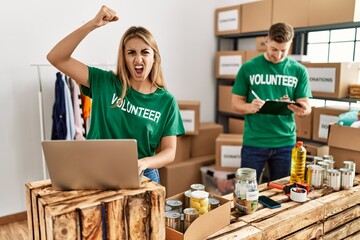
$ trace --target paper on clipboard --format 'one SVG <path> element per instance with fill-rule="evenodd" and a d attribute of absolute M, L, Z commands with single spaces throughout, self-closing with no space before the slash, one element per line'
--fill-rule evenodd
<path fill-rule="evenodd" d="M 294 102 L 280 101 L 267 100 L 257 113 L 262 114 L 282 115 L 289 115 L 293 112 L 287 108 L 288 104 L 294 104 L 299 105 L 299 104 Z"/>

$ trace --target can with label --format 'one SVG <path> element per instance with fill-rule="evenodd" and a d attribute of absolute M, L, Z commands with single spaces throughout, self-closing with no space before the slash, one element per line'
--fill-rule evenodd
<path fill-rule="evenodd" d="M 341 188 L 344 189 L 349 189 L 353 187 L 353 171 L 351 169 L 345 168 L 340 168 L 341 176 Z"/>
<path fill-rule="evenodd" d="M 319 164 L 318 165 L 324 168 L 323 175 L 323 180 L 327 180 L 327 171 L 329 168 L 329 163 L 322 161 L 317 163 Z"/>
<path fill-rule="evenodd" d="M 344 161 L 343 164 L 344 164 L 344 168 L 347 168 L 352 170 L 353 172 L 353 179 L 355 178 L 356 164 L 355 162 L 351 161 Z"/>
<path fill-rule="evenodd" d="M 199 217 L 199 211 L 197 209 L 193 208 L 185 208 L 183 212 L 184 212 L 184 233 L 187 229 L 196 218 Z"/>
<path fill-rule="evenodd" d="M 195 191 L 200 190 L 201 191 L 205 191 L 205 185 L 201 184 L 192 184 L 190 187 L 191 192 L 192 191 Z"/>
<path fill-rule="evenodd" d="M 307 182 L 309 186 L 313 186 L 315 188 L 321 188 L 323 184 L 323 180 L 324 168 L 318 165 L 308 165 L 307 168 Z"/>
<path fill-rule="evenodd" d="M 335 191 L 339 191 L 341 187 L 341 172 L 339 170 L 335 169 L 329 169 L 328 172 L 328 181 L 329 187 L 330 187 Z"/>
<path fill-rule="evenodd" d="M 176 212 L 166 212 L 165 215 L 165 224 L 166 226 L 171 228 L 177 231 L 181 231 L 180 227 L 181 227 L 181 217 L 180 213 Z"/>
<path fill-rule="evenodd" d="M 218 199 L 214 198 L 209 198 L 209 211 L 210 211 L 220 206 L 220 201 Z"/>
<path fill-rule="evenodd" d="M 178 200 L 170 199 L 171 200 L 166 200 L 166 205 L 171 207 L 170 213 L 171 212 L 175 212 L 182 213 L 182 203 L 183 205 L 182 201 Z"/>

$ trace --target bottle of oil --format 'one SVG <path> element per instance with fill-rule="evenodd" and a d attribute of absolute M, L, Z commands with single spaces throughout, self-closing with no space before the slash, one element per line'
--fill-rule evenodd
<path fill-rule="evenodd" d="M 290 176 L 290 183 L 299 182 L 304 182 L 305 174 L 306 154 L 306 150 L 304 146 L 302 141 L 297 141 L 297 142 L 292 151 L 291 171 Z"/>

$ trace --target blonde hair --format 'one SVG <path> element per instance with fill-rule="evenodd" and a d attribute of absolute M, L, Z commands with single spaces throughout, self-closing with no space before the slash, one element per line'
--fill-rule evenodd
<path fill-rule="evenodd" d="M 166 88 L 165 82 L 164 82 L 161 64 L 161 60 L 159 50 L 155 40 L 152 34 L 146 28 L 142 27 L 138 27 L 132 26 L 125 32 L 121 39 L 118 54 L 118 59 L 116 76 L 118 77 L 122 86 L 122 91 L 120 96 L 118 100 L 113 107 L 120 105 L 124 98 L 128 90 L 131 86 L 130 81 L 130 72 L 126 65 L 125 58 L 125 46 L 128 41 L 133 38 L 140 38 L 148 45 L 153 49 L 154 53 L 154 62 L 151 72 L 150 70 L 149 78 L 152 84 L 157 88 Z"/>

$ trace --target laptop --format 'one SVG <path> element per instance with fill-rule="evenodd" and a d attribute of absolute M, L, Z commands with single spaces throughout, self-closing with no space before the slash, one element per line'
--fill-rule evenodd
<path fill-rule="evenodd" d="M 110 140 L 81 140 L 77 141 L 63 140 L 48 140 L 42 141 L 42 146 L 45 159 L 48 169 L 53 188 L 57 190 L 72 190 L 91 189 L 108 190 L 113 189 L 136 188 L 140 188 L 140 179 L 138 171 L 138 164 L 137 141 L 134 139 L 114 139 Z"/>

